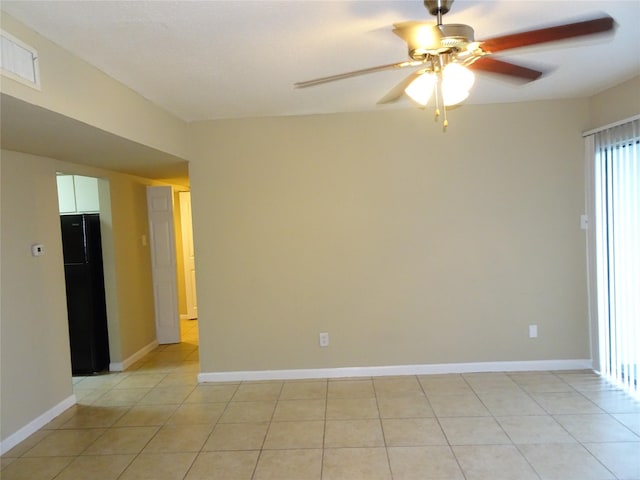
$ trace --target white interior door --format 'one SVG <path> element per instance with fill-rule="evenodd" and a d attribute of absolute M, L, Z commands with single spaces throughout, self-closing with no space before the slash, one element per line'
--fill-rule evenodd
<path fill-rule="evenodd" d="M 176 269 L 176 259 L 173 214 L 173 195 L 172 188 L 168 186 L 151 187 L 147 188 L 147 198 L 150 240 L 155 307 L 155 316 L 157 339 L 160 344 L 176 343 L 180 342 L 180 332 Z"/>
<path fill-rule="evenodd" d="M 195 267 L 195 260 L 193 238 L 191 203 L 191 197 L 190 192 L 179 192 L 179 197 L 181 220 L 181 227 L 183 247 L 183 256 L 185 287 L 185 292 L 187 313 L 187 318 L 192 319 L 197 318 L 197 303 L 196 290 Z"/>

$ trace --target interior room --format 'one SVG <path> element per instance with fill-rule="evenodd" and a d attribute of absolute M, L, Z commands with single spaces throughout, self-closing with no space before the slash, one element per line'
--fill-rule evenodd
<path fill-rule="evenodd" d="M 640 5 L 636 2 L 556 2 L 457 1 L 430 15 L 428 2 L 106 2 L 2 1 L 0 23 L 2 35 L 0 197 L 0 446 L 2 479 L 308 479 L 640 479 L 640 402 L 637 395 L 637 343 L 621 374 L 628 388 L 608 376 L 596 286 L 592 133 L 638 122 L 640 114 Z M 100 212 L 110 367 L 94 374 L 73 374 L 60 215 Z M 167 189 L 176 244 L 170 256 L 178 292 L 169 312 L 158 299 L 157 237 L 149 194 L 153 188 Z M 443 54 L 412 49 L 414 25 L 472 25 L 476 35 Z M 589 34 L 567 26 L 569 38 L 493 53 L 481 40 L 573 22 L 588 26 Z M 60 210 L 60 175 L 96 179 L 99 208 Z M 463 103 L 446 107 L 444 68 L 442 62 L 463 63 L 476 75 Z M 436 84 L 425 107 L 403 95 L 411 80 L 431 75 Z M 178 337 L 168 340 L 161 329 L 165 313 Z"/>

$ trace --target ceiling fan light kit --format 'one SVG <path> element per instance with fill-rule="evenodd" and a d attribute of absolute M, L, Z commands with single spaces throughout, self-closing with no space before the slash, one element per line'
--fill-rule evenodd
<path fill-rule="evenodd" d="M 384 104 L 397 101 L 405 94 L 423 109 L 433 96 L 435 103 L 436 120 L 440 117 L 440 104 L 444 112 L 443 125 L 445 130 L 448 125 L 446 114 L 447 107 L 459 104 L 468 97 L 475 78 L 472 70 L 495 74 L 516 79 L 523 83 L 534 81 L 542 76 L 544 72 L 496 59 L 492 56 L 495 52 L 611 31 L 616 24 L 611 17 L 606 16 L 590 20 L 566 24 L 495 37 L 484 41 L 475 41 L 473 28 L 463 24 L 442 24 L 442 16 L 450 10 L 454 0 L 424 0 L 424 6 L 438 19 L 435 25 L 420 21 L 408 21 L 394 24 L 393 32 L 407 43 L 409 60 L 296 83 L 295 88 L 305 88 L 374 72 L 412 67 L 420 67 L 394 87 L 377 103 Z"/>
<path fill-rule="evenodd" d="M 405 88 L 404 92 L 415 102 L 422 108 L 426 107 L 431 97 L 435 94 L 436 100 L 436 107 L 435 112 L 437 120 L 440 114 L 439 104 L 443 105 L 444 116 L 443 125 L 445 128 L 449 125 L 446 116 L 446 107 L 454 106 L 462 102 L 469 96 L 470 90 L 475 80 L 473 72 L 458 63 L 449 63 L 443 68 L 437 67 L 432 70 L 424 70 Z"/>

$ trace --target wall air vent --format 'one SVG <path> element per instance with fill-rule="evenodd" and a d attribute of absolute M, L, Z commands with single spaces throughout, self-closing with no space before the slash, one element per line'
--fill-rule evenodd
<path fill-rule="evenodd" d="M 2 75 L 38 89 L 40 88 L 37 51 L 33 48 L 4 31 L 0 29 L 0 43 L 1 47 L 0 60 L 0 67 Z"/>

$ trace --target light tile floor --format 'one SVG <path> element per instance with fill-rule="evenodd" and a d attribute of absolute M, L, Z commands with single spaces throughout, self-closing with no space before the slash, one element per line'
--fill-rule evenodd
<path fill-rule="evenodd" d="M 598 480 L 611 479 L 640 480 L 640 403 L 590 372 L 535 372 L 360 378 L 344 379 L 196 384 L 198 368 L 197 321 L 183 322 L 183 344 L 161 346 L 125 372 L 73 379 L 78 403 L 2 457 L 2 480 L 217 480 L 337 480 L 507 480 Z"/>

